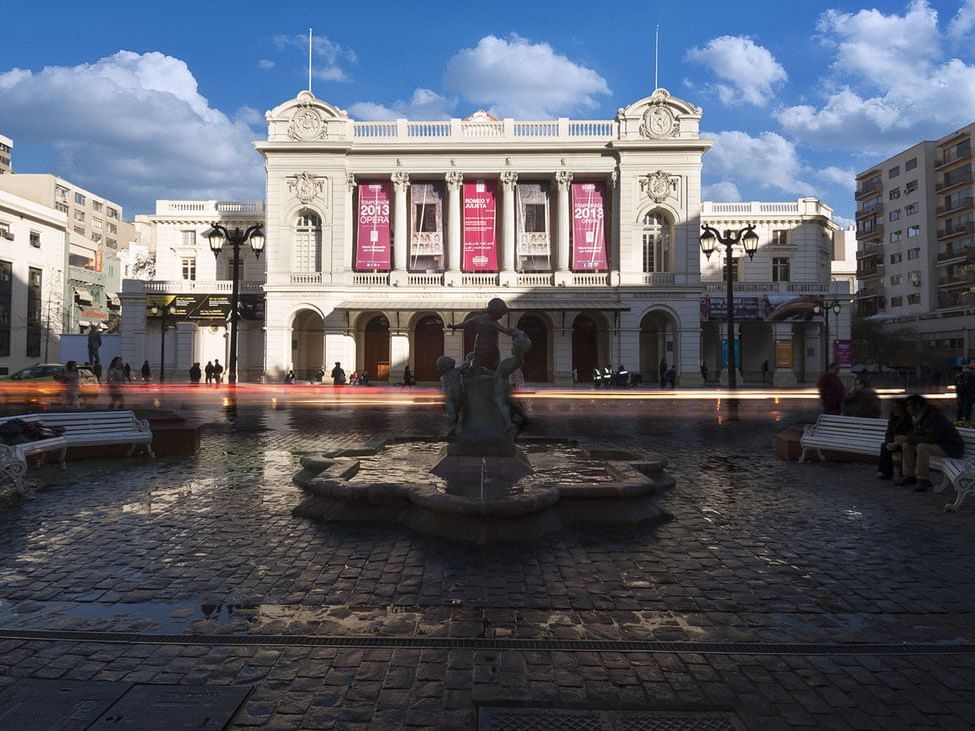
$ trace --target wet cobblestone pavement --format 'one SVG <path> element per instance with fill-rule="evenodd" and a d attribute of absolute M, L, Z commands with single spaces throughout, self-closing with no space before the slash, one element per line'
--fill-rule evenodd
<path fill-rule="evenodd" d="M 606 446 L 646 449 L 665 455 L 678 485 L 659 500 L 676 518 L 667 524 L 626 533 L 573 529 L 531 546 L 472 547 L 414 536 L 400 527 L 323 525 L 290 516 L 303 494 L 290 482 L 301 457 L 395 433 L 441 433 L 441 413 L 433 406 L 241 409 L 237 422 L 208 424 L 196 458 L 94 460 L 75 463 L 67 473 L 46 465 L 29 473 L 40 486 L 33 500 L 0 494 L 0 683 L 33 678 L 256 686 L 233 727 L 368 729 L 478 729 L 479 707 L 729 711 L 747 728 L 973 728 L 975 718 L 975 502 L 950 515 L 941 509 L 951 494 L 919 494 L 877 480 L 869 464 L 795 464 L 777 459 L 770 441 L 787 424 L 816 416 L 813 403 L 743 403 L 741 421 L 723 422 L 716 402 L 537 401 L 531 402 L 532 435 L 581 437 Z"/>

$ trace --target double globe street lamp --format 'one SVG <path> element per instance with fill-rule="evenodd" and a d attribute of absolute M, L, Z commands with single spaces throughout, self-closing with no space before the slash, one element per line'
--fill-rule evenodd
<path fill-rule="evenodd" d="M 240 247 L 249 242 L 252 249 L 258 259 L 264 249 L 265 237 L 262 224 L 251 225 L 243 231 L 237 226 L 232 231 L 217 223 L 213 223 L 205 235 L 208 239 L 211 250 L 218 259 L 226 241 L 232 248 L 232 290 L 230 308 L 230 339 L 228 359 L 228 384 L 237 385 L 237 335 L 239 315 L 239 293 L 241 272 Z"/>
<path fill-rule="evenodd" d="M 824 318 L 824 332 L 825 342 L 823 350 L 824 356 L 824 363 L 823 372 L 827 370 L 834 354 L 831 353 L 830 328 L 830 311 L 836 316 L 836 320 L 837 332 L 839 328 L 839 318 L 842 308 L 840 301 L 833 301 L 831 305 L 824 300 L 822 305 L 814 305 L 813 312 L 817 315 L 822 314 Z"/>
<path fill-rule="evenodd" d="M 169 305 L 160 306 L 158 305 L 153 305 L 148 308 L 149 315 L 154 318 L 159 318 L 160 322 L 161 336 L 160 368 L 159 381 L 161 384 L 165 382 L 165 349 L 166 333 L 170 326 L 170 321 L 172 313 Z"/>
<path fill-rule="evenodd" d="M 718 243 L 724 246 L 726 251 L 727 307 L 728 376 L 728 386 L 730 390 L 735 390 L 737 386 L 736 362 L 733 277 L 733 247 L 740 243 L 751 260 L 758 248 L 759 238 L 755 231 L 755 225 L 749 225 L 737 231 L 725 230 L 723 234 L 709 225 L 703 224 L 700 239 L 701 250 L 709 260 Z"/>

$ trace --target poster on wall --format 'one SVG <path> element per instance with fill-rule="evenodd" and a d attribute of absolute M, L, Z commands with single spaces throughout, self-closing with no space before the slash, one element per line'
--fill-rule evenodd
<path fill-rule="evenodd" d="M 728 368 L 728 342 L 727 338 L 723 338 L 721 342 L 721 364 L 722 368 Z M 735 362 L 737 370 L 741 368 L 741 342 L 740 338 L 735 340 Z"/>
<path fill-rule="evenodd" d="M 573 223 L 572 260 L 571 266 L 574 271 L 607 271 L 607 259 L 605 229 L 605 220 L 606 184 L 601 182 L 571 183 L 571 203 Z"/>
<path fill-rule="evenodd" d="M 146 299 L 147 319 L 161 318 L 165 309 L 167 319 L 212 320 L 228 321 L 231 309 L 229 294 L 168 294 L 166 295 L 148 295 Z M 265 315 L 265 300 L 262 294 L 239 294 L 238 310 L 241 320 L 263 320 Z M 155 306 L 160 312 L 155 315 L 148 310 Z"/>
<path fill-rule="evenodd" d="M 776 368 L 793 368 L 793 348 L 791 340 L 775 340 L 774 360 Z"/>
<path fill-rule="evenodd" d="M 833 341 L 833 355 L 832 360 L 840 365 L 841 368 L 850 368 L 853 364 L 853 353 L 852 340 L 844 339 L 838 339 Z"/>
<path fill-rule="evenodd" d="M 355 268 L 359 271 L 389 271 L 391 264 L 390 208 L 391 192 L 391 183 L 387 181 L 361 182 L 358 187 L 357 235 L 356 240 L 356 259 Z"/>
<path fill-rule="evenodd" d="M 497 197 L 497 185 L 495 181 L 483 180 L 463 183 L 463 270 L 467 272 L 497 271 L 496 221 Z"/>

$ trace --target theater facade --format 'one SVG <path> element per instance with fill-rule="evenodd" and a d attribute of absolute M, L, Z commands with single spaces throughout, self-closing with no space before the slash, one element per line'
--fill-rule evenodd
<path fill-rule="evenodd" d="M 703 259 L 698 240 L 702 220 L 725 229 L 755 223 L 762 242 L 754 261 L 737 258 L 734 275 L 745 298 L 742 370 L 759 373 L 768 360 L 776 382 L 787 386 L 818 370 L 822 329 L 808 314 L 801 322 L 766 322 L 768 296 L 823 296 L 830 291 L 831 210 L 814 198 L 785 203 L 701 204 L 702 158 L 713 142 L 698 133 L 702 109 L 659 89 L 606 120 L 512 120 L 479 111 L 466 118 L 440 121 L 355 121 L 345 112 L 305 91 L 267 113 L 268 138 L 254 144 L 266 161 L 266 199 L 258 204 L 158 201 L 156 215 L 143 221 L 154 242 L 158 282 L 126 282 L 126 356 L 155 362 L 154 333 L 167 325 L 140 315 L 141 304 L 170 302 L 186 288 L 198 295 L 228 292 L 227 268 L 213 263 L 202 234 L 212 220 L 243 226 L 264 219 L 266 235 L 265 257 L 246 262 L 242 292 L 264 293 L 253 314 L 241 321 L 241 380 L 280 380 L 289 369 L 303 380 L 339 361 L 347 372 L 367 370 L 372 381 L 398 382 L 408 364 L 419 381 L 437 381 L 435 361 L 442 353 L 460 360 L 473 348 L 462 331 L 449 328 L 480 312 L 492 297 L 501 297 L 511 310 L 503 323 L 524 330 L 535 343 L 524 368 L 528 382 L 563 384 L 589 380 L 593 367 L 621 366 L 656 383 L 661 360 L 676 369 L 680 385 L 701 384 L 703 360 L 713 380 L 721 371 L 722 261 Z M 178 309 L 168 356 L 176 369 L 225 353 L 225 323 L 218 319 L 194 322 Z M 197 281 L 186 282 L 189 264 Z"/>

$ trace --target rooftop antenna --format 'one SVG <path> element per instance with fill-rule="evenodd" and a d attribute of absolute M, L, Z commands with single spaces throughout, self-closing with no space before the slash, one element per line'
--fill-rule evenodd
<path fill-rule="evenodd" d="M 312 32 L 312 28 L 309 28 L 308 35 L 308 90 L 311 95 L 312 92 L 312 47 L 313 41 Z"/>
<path fill-rule="evenodd" d="M 654 90 L 659 89 L 658 82 L 659 52 L 659 23 L 655 30 L 655 43 L 654 74 Z"/>

